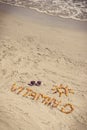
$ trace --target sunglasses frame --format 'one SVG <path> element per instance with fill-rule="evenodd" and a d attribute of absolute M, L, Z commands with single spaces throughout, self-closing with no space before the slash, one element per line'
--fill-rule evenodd
<path fill-rule="evenodd" d="M 27 85 L 31 86 L 35 86 L 33 85 L 40 86 L 41 85 L 41 81 L 36 81 L 38 82 L 32 81 Z"/>

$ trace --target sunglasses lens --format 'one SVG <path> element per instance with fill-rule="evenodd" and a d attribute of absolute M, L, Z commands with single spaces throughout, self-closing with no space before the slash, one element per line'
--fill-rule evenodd
<path fill-rule="evenodd" d="M 37 81 L 37 85 L 36 83 L 37 86 L 41 85 L 41 81 Z"/>
<path fill-rule="evenodd" d="M 31 84 L 34 85 L 35 83 L 35 81 L 31 81 Z"/>
<path fill-rule="evenodd" d="M 31 81 L 28 85 L 32 86 L 35 85 L 35 81 Z"/>

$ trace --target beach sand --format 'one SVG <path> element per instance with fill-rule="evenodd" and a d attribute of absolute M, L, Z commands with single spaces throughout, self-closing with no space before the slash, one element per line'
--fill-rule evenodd
<path fill-rule="evenodd" d="M 25 16 L 21 13 L 17 14 L 16 8 L 13 12 L 9 10 L 4 12 L 4 9 L 0 11 L 0 130 L 87 130 L 87 33 L 85 29 L 81 29 L 78 20 L 77 25 L 79 28 L 74 27 L 73 19 L 71 23 L 73 23 L 72 27 L 67 22 L 61 21 L 57 21 L 62 24 L 54 26 L 51 22 L 47 22 L 44 15 L 40 17 L 44 19 L 37 20 L 38 14 L 35 18 L 32 14 L 33 19 L 28 16 Z M 38 80 L 42 81 L 41 86 L 32 86 L 31 88 L 38 93 L 42 93 L 44 94 L 62 101 L 62 105 L 67 103 L 71 103 L 74 107 L 74 111 L 72 113 L 68 114 L 63 113 L 60 111 L 60 107 L 56 108 L 53 108 L 50 106 L 45 105 L 38 100 L 36 101 L 31 99 L 31 97 L 26 98 L 22 96 L 22 94 L 17 95 L 16 92 L 11 92 L 11 87 L 15 82 L 19 86 L 21 85 L 25 87 L 29 87 L 27 84 L 32 80 L 38 81 Z M 64 94 L 59 98 L 58 93 L 52 94 L 51 88 L 55 85 L 61 85 L 59 84 L 67 85 L 74 90 L 74 94 L 70 94 L 67 98 Z M 63 23 L 67 26 L 63 28 Z M 69 20 L 64 20 L 67 21 Z"/>

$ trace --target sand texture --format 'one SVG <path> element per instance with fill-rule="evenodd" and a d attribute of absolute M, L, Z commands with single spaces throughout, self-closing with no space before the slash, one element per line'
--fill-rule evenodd
<path fill-rule="evenodd" d="M 87 130 L 87 32 L 79 30 L 51 26 L 33 21 L 21 16 L 16 15 L 8 12 L 0 12 L 0 130 Z M 32 80 L 38 81 L 39 80 L 43 82 L 40 87 L 34 86 L 30 87 L 35 91 L 39 93 L 43 93 L 44 94 L 62 101 L 62 104 L 70 103 L 74 105 L 74 111 L 69 114 L 62 113 L 58 108 L 53 108 L 50 106 L 45 105 L 39 101 L 32 100 L 31 97 L 26 98 L 22 96 L 22 94 L 17 95 L 16 92 L 11 92 L 11 87 L 15 82 L 19 86 L 21 85 L 25 87 L 29 87 L 27 84 Z M 67 97 L 63 94 L 60 98 L 57 93 L 53 95 L 51 89 L 54 85 L 60 85 L 61 83 L 65 86 L 67 85 L 74 90 L 75 94 L 69 94 Z"/>

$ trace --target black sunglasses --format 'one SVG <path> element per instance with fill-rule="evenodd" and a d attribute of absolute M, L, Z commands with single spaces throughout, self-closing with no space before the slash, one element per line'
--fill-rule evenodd
<path fill-rule="evenodd" d="M 38 82 L 32 81 L 27 85 L 31 86 L 35 86 L 33 85 L 40 86 L 41 85 L 41 81 L 36 81 Z"/>

